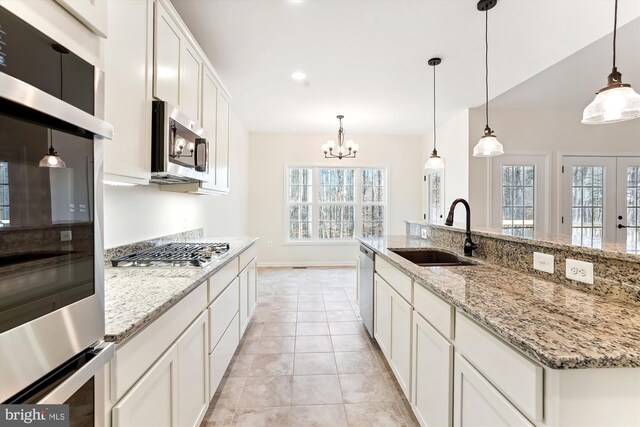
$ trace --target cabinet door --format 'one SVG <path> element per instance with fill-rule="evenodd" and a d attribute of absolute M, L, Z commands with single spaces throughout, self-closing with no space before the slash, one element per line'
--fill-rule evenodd
<path fill-rule="evenodd" d="M 104 38 L 107 38 L 107 24 L 108 20 L 107 15 L 107 1 L 103 0 L 55 0 L 96 34 Z"/>
<path fill-rule="evenodd" d="M 250 320 L 254 312 L 257 305 L 257 277 L 256 273 L 257 269 L 257 263 L 256 259 L 253 259 L 247 268 L 248 270 L 248 301 L 249 305 L 248 310 L 248 316 Z"/>
<path fill-rule="evenodd" d="M 443 337 L 425 320 L 414 311 L 413 318 L 412 374 L 412 404 L 416 415 L 421 425 L 426 426 L 450 427 L 452 423 L 453 345 Z"/>
<path fill-rule="evenodd" d="M 391 288 L 391 364 L 397 379 L 407 399 L 410 399 L 411 361 L 411 342 L 412 318 L 413 310 L 412 306 L 401 297 L 401 296 Z"/>
<path fill-rule="evenodd" d="M 184 37 L 181 42 L 179 89 L 179 107 L 191 120 L 201 120 L 200 115 L 199 101 L 200 97 L 200 78 L 201 60 L 193 47 Z"/>
<path fill-rule="evenodd" d="M 109 19 L 128 31 L 113 31 L 106 41 L 105 58 L 105 118 L 117 130 L 113 140 L 104 145 L 104 170 L 107 179 L 136 183 L 147 183 L 150 176 L 151 128 L 150 110 L 152 97 L 151 93 L 153 34 L 153 2 L 149 0 L 132 2 L 112 1 L 107 3 Z"/>
<path fill-rule="evenodd" d="M 154 47 L 154 95 L 161 100 L 166 101 L 176 106 L 180 106 L 180 61 L 182 36 L 179 28 L 161 1 L 155 1 L 156 11 Z"/>
<path fill-rule="evenodd" d="M 178 426 L 197 426 L 203 418 L 209 403 L 209 385 L 207 333 L 207 313 L 202 313 L 196 320 L 183 334 L 178 341 Z"/>
<path fill-rule="evenodd" d="M 178 351 L 174 344 L 146 373 L 118 403 L 114 406 L 112 414 L 114 427 L 128 427 L 133 426 L 144 427 L 178 426 L 178 396 L 177 375 L 178 369 L 177 365 Z"/>
<path fill-rule="evenodd" d="M 460 355 L 456 353 L 454 374 L 455 378 L 454 391 L 454 427 L 509 427 L 524 426 L 529 427 L 533 426 L 521 413 Z"/>
<path fill-rule="evenodd" d="M 202 183 L 202 188 L 215 189 L 216 141 L 217 100 L 218 94 L 218 89 L 213 76 L 208 69 L 203 68 L 201 109 L 201 115 L 202 127 L 205 129 L 209 136 L 208 142 L 209 146 L 209 162 L 208 179 Z"/>
<path fill-rule="evenodd" d="M 242 337 L 246 329 L 249 318 L 248 311 L 249 303 L 248 298 L 249 268 L 247 267 L 241 272 L 239 276 L 240 280 L 240 307 L 239 311 L 240 331 L 240 337 Z"/>
<path fill-rule="evenodd" d="M 375 274 L 375 290 L 374 297 L 375 301 L 374 318 L 374 335 L 381 349 L 387 358 L 390 359 L 391 339 L 391 291 L 390 287 L 381 277 Z"/>
<path fill-rule="evenodd" d="M 216 148 L 216 186 L 220 189 L 225 189 L 229 188 L 229 147 L 230 143 L 229 122 L 229 101 L 220 90 L 218 93 L 217 112 Z"/>

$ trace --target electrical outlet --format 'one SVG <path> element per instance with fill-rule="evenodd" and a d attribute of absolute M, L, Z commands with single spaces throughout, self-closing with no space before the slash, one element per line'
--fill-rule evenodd
<path fill-rule="evenodd" d="M 593 264 L 588 262 L 580 261 L 572 259 L 566 259 L 566 278 L 589 284 L 593 284 L 594 279 L 593 268 Z"/>
<path fill-rule="evenodd" d="M 60 241 L 63 242 L 67 242 L 72 240 L 72 231 L 70 230 L 60 231 Z"/>
<path fill-rule="evenodd" d="M 534 252 L 533 257 L 533 269 L 553 274 L 554 272 L 554 256 L 552 255 L 536 252 Z"/>
<path fill-rule="evenodd" d="M 272 241 L 268 241 L 267 243 L 268 247 L 273 247 L 273 243 Z"/>
<path fill-rule="evenodd" d="M 425 228 L 421 228 L 421 237 L 422 239 L 426 239 L 427 237 L 427 229 Z"/>

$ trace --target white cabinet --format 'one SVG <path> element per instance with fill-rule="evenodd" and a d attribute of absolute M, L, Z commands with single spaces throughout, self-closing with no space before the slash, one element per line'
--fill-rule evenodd
<path fill-rule="evenodd" d="M 146 373 L 124 397 L 113 407 L 112 417 L 113 427 L 148 426 L 161 427 L 178 425 L 178 351 L 177 346 L 173 345 L 166 352 Z"/>
<path fill-rule="evenodd" d="M 519 426 L 528 427 L 534 426 L 477 371 L 461 356 L 456 353 L 455 358 L 454 411 L 454 427 L 515 427 Z"/>
<path fill-rule="evenodd" d="M 412 407 L 417 418 L 422 427 L 450 427 L 452 423 L 452 389 L 453 345 L 436 331 L 422 316 L 414 312 L 413 319 L 412 374 Z"/>
<path fill-rule="evenodd" d="M 152 66 L 153 26 L 153 0 L 141 0 L 133 2 L 113 1 L 106 3 L 109 20 L 128 31 L 112 31 L 105 43 L 105 119 L 115 127 L 114 139 L 104 144 L 104 164 L 105 180 L 141 184 L 147 184 L 150 177 L 151 137 Z"/>
<path fill-rule="evenodd" d="M 176 22 L 169 12 L 164 2 L 160 1 L 156 1 L 155 29 L 154 46 L 154 95 L 160 99 L 166 101 L 175 106 L 179 106 L 180 102 L 180 61 L 182 38 L 181 31 Z"/>
<path fill-rule="evenodd" d="M 413 310 L 411 305 L 401 297 L 398 293 L 391 289 L 391 365 L 399 384 L 408 400 L 410 399 L 411 371 L 411 342 L 412 318 Z"/>
<path fill-rule="evenodd" d="M 374 336 L 385 356 L 390 360 L 391 338 L 391 288 L 377 273 L 374 277 Z"/>
<path fill-rule="evenodd" d="M 201 183 L 201 187 L 207 189 L 214 190 L 216 187 L 216 131 L 218 89 L 215 78 L 208 69 L 204 67 L 202 75 L 201 121 L 202 126 L 208 134 L 209 152 L 209 164 L 208 177 L 207 181 Z"/>
<path fill-rule="evenodd" d="M 248 270 L 248 284 L 247 282 L 248 290 L 248 315 L 250 319 L 253 315 L 257 306 L 257 262 L 254 258 L 247 268 Z"/>
<path fill-rule="evenodd" d="M 210 396 L 213 397 L 218 386 L 232 358 L 239 343 L 240 339 L 239 331 L 240 327 L 239 320 L 239 315 L 236 315 L 211 354 L 209 355 L 210 371 Z"/>
<path fill-rule="evenodd" d="M 180 109 L 191 119 L 201 121 L 199 104 L 201 87 L 200 71 L 201 67 L 201 61 L 193 46 L 184 38 L 181 42 L 180 68 L 179 89 L 180 100 L 179 105 Z"/>
<path fill-rule="evenodd" d="M 207 337 L 207 313 L 202 313 L 178 340 L 178 426 L 198 426 L 203 419 L 209 403 L 209 367 Z"/>
<path fill-rule="evenodd" d="M 222 190 L 228 190 L 230 185 L 229 178 L 229 165 L 230 133 L 230 119 L 229 100 L 225 94 L 219 91 L 217 103 L 217 118 L 216 141 L 215 169 L 216 173 L 216 187 Z"/>
<path fill-rule="evenodd" d="M 248 291 L 249 285 L 248 268 L 246 268 L 239 274 L 240 283 L 239 300 L 240 298 L 239 319 L 239 328 L 240 337 L 242 337 L 250 320 L 249 315 L 249 298 Z"/>
<path fill-rule="evenodd" d="M 96 34 L 104 38 L 107 38 L 107 24 L 108 20 L 107 15 L 107 0 L 55 0 L 69 12 Z"/>

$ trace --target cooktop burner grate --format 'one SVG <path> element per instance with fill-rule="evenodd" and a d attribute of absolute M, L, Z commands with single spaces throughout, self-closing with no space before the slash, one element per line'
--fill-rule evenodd
<path fill-rule="evenodd" d="M 172 243 L 129 254 L 124 256 L 111 259 L 112 267 L 121 266 L 190 266 L 203 267 L 225 254 L 229 249 L 229 243 Z"/>

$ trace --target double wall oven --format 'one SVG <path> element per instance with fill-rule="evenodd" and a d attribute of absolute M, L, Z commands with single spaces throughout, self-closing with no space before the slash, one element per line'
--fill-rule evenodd
<path fill-rule="evenodd" d="M 113 354 L 113 345 L 101 342 L 104 334 L 102 167 L 102 140 L 113 138 L 113 127 L 101 119 L 104 94 L 102 72 L 0 6 L 0 403 L 70 403 L 71 425 L 93 425 L 93 377 L 108 361 Z"/>

